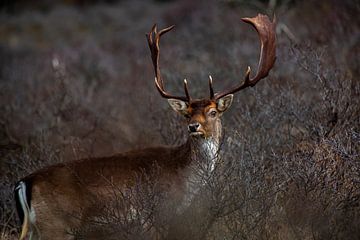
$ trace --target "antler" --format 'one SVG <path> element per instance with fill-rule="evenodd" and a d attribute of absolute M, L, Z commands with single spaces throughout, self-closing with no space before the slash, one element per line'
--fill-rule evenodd
<path fill-rule="evenodd" d="M 276 21 L 275 16 L 272 23 L 266 15 L 259 14 L 253 18 L 242 18 L 243 21 L 250 24 L 255 28 L 258 33 L 261 43 L 261 47 L 260 58 L 257 72 L 254 78 L 250 79 L 251 68 L 248 66 L 245 76 L 245 81 L 241 84 L 232 88 L 219 93 L 213 94 L 212 81 L 211 76 L 209 81 L 210 91 L 211 98 L 216 100 L 221 98 L 229 94 L 231 94 L 250 86 L 252 87 L 256 85 L 260 80 L 266 77 L 273 66 L 275 62 L 276 56 L 276 40 L 275 31 Z"/>
<path fill-rule="evenodd" d="M 164 84 L 161 75 L 159 65 L 159 52 L 160 54 L 159 45 L 159 41 L 161 36 L 167 32 L 168 32 L 174 28 L 174 25 L 171 26 L 161 30 L 158 33 L 157 29 L 157 25 L 155 24 L 152 28 L 150 32 L 146 35 L 149 47 L 151 52 L 151 56 L 154 68 L 155 74 L 155 83 L 158 90 L 162 97 L 167 98 L 177 99 L 188 102 L 190 101 L 190 97 L 188 89 L 188 87 L 186 79 L 184 79 L 184 88 L 186 96 L 178 96 L 172 95 L 165 91 L 164 86 Z"/>

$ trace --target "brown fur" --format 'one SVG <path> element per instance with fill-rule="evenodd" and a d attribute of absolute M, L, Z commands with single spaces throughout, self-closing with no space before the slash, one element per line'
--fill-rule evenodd
<path fill-rule="evenodd" d="M 182 170 L 190 163 L 190 146 L 188 142 L 183 145 L 178 147 L 158 147 L 145 149 L 118 154 L 110 157 L 83 159 L 72 162 L 59 164 L 45 168 L 24 178 L 23 181 L 30 182 L 33 187 L 31 205 L 34 209 L 36 214 L 36 226 L 41 233 L 42 239 L 72 239 L 72 235 L 68 234 L 71 229 L 81 226 L 83 217 L 87 214 L 87 210 L 91 211 L 94 204 L 94 199 L 105 198 L 107 194 L 110 180 L 117 186 L 124 185 L 130 185 L 137 181 L 137 177 L 145 173 L 150 173 L 155 166 L 160 167 L 162 176 L 157 176 L 167 181 L 166 185 L 171 185 L 181 191 L 181 181 L 180 181 Z"/>

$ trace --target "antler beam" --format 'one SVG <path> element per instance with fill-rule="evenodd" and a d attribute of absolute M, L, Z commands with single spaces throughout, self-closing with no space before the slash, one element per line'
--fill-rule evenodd
<path fill-rule="evenodd" d="M 158 90 L 162 97 L 166 98 L 177 99 L 188 102 L 190 101 L 190 97 L 188 89 L 188 87 L 186 79 L 184 81 L 184 88 L 186 96 L 176 96 L 169 93 L 165 91 L 164 86 L 163 80 L 161 76 L 159 64 L 159 58 L 160 52 L 159 45 L 160 37 L 174 28 L 174 25 L 171 26 L 161 30 L 158 33 L 157 29 L 157 25 L 155 24 L 152 28 L 150 32 L 146 35 L 149 47 L 151 52 L 151 56 L 154 68 L 155 74 L 155 84 Z"/>

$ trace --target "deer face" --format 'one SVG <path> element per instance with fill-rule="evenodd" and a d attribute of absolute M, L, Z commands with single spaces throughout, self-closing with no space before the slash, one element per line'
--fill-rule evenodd
<path fill-rule="evenodd" d="M 219 137 L 221 130 L 221 122 L 220 118 L 223 112 L 227 110 L 230 106 L 234 95 L 230 94 L 223 97 L 218 100 L 205 99 L 197 100 L 193 100 L 189 102 L 184 101 L 177 99 L 168 99 L 169 104 L 174 110 L 182 115 L 188 119 L 188 131 L 191 136 L 201 137 L 205 138 L 214 137 Z"/>

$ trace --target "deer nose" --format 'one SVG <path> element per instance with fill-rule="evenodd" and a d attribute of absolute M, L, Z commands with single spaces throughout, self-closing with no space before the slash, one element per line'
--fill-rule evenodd
<path fill-rule="evenodd" d="M 189 132 L 197 132 L 200 126 L 200 124 L 198 123 L 191 123 L 193 124 L 189 124 L 188 127 Z"/>

